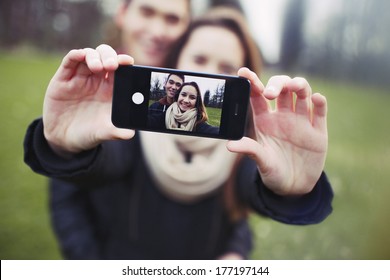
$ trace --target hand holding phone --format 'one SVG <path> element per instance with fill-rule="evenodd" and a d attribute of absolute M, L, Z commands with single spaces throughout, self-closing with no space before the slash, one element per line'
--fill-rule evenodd
<path fill-rule="evenodd" d="M 241 77 L 190 72 L 171 69 L 139 66 L 120 66 L 115 73 L 112 109 L 112 121 L 115 126 L 122 128 L 188 135 L 223 139 L 236 140 L 244 137 L 248 104 L 250 93 L 250 80 Z"/>

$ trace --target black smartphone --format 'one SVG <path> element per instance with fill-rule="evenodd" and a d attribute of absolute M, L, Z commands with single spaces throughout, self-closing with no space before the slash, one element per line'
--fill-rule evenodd
<path fill-rule="evenodd" d="M 119 66 L 115 73 L 112 109 L 112 122 L 116 127 L 140 130 L 215 138 L 233 140 L 241 139 L 245 133 L 246 119 L 250 94 L 250 83 L 248 79 L 236 76 L 201 73 L 171 69 L 131 65 L 133 66 Z"/>

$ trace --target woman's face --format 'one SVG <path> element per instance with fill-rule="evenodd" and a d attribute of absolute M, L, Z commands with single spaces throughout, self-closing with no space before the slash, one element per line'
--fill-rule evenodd
<path fill-rule="evenodd" d="M 179 107 L 182 112 L 185 112 L 191 109 L 195 108 L 197 97 L 197 93 L 198 95 L 196 88 L 190 85 L 185 85 L 181 90 L 178 97 L 178 101 L 177 102 Z"/>
<path fill-rule="evenodd" d="M 238 37 L 234 33 L 227 29 L 222 27 L 205 26 L 196 29 L 190 37 L 187 43 L 182 50 L 178 62 L 177 68 L 179 69 L 220 74 L 236 75 L 239 68 L 244 65 L 245 54 L 241 43 Z"/>

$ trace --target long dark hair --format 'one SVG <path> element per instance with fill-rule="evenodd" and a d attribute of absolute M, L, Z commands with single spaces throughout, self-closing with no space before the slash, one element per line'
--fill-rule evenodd
<path fill-rule="evenodd" d="M 231 8 L 219 7 L 210 11 L 203 17 L 193 21 L 186 33 L 181 37 L 173 47 L 167 57 L 166 64 L 168 68 L 175 68 L 177 67 L 180 54 L 188 42 L 193 32 L 202 27 L 222 27 L 234 33 L 239 39 L 242 45 L 245 54 L 243 67 L 247 67 L 259 75 L 262 68 L 262 58 L 260 50 L 250 34 L 245 18 L 242 13 Z M 235 190 L 238 169 L 243 159 L 243 155 L 239 155 L 235 163 L 231 173 L 223 189 L 223 197 L 224 205 L 231 221 L 235 222 L 247 216 L 249 211 L 247 206 L 241 201 L 237 197 Z M 255 139 L 255 131 L 252 111 L 249 107 L 247 122 L 247 130 L 246 135 L 251 138 Z"/>
<path fill-rule="evenodd" d="M 188 42 L 193 33 L 199 28 L 204 27 L 219 27 L 224 28 L 234 33 L 239 39 L 242 45 L 245 55 L 243 67 L 247 67 L 256 73 L 260 74 L 262 66 L 262 58 L 260 50 L 250 34 L 248 26 L 246 24 L 242 14 L 229 8 L 217 8 L 204 16 L 193 21 L 190 25 L 188 29 L 173 46 L 167 57 L 165 64 L 168 68 L 176 68 L 181 52 Z"/>

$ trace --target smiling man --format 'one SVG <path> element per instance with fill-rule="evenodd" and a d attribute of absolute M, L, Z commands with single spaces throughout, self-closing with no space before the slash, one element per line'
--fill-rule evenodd
<path fill-rule="evenodd" d="M 115 19 L 117 25 L 121 32 L 121 40 L 123 50 L 135 58 L 136 63 L 151 66 L 162 66 L 167 53 L 174 42 L 181 36 L 188 26 L 191 18 L 191 5 L 189 0 L 147 0 L 124 0 L 120 6 Z"/>

